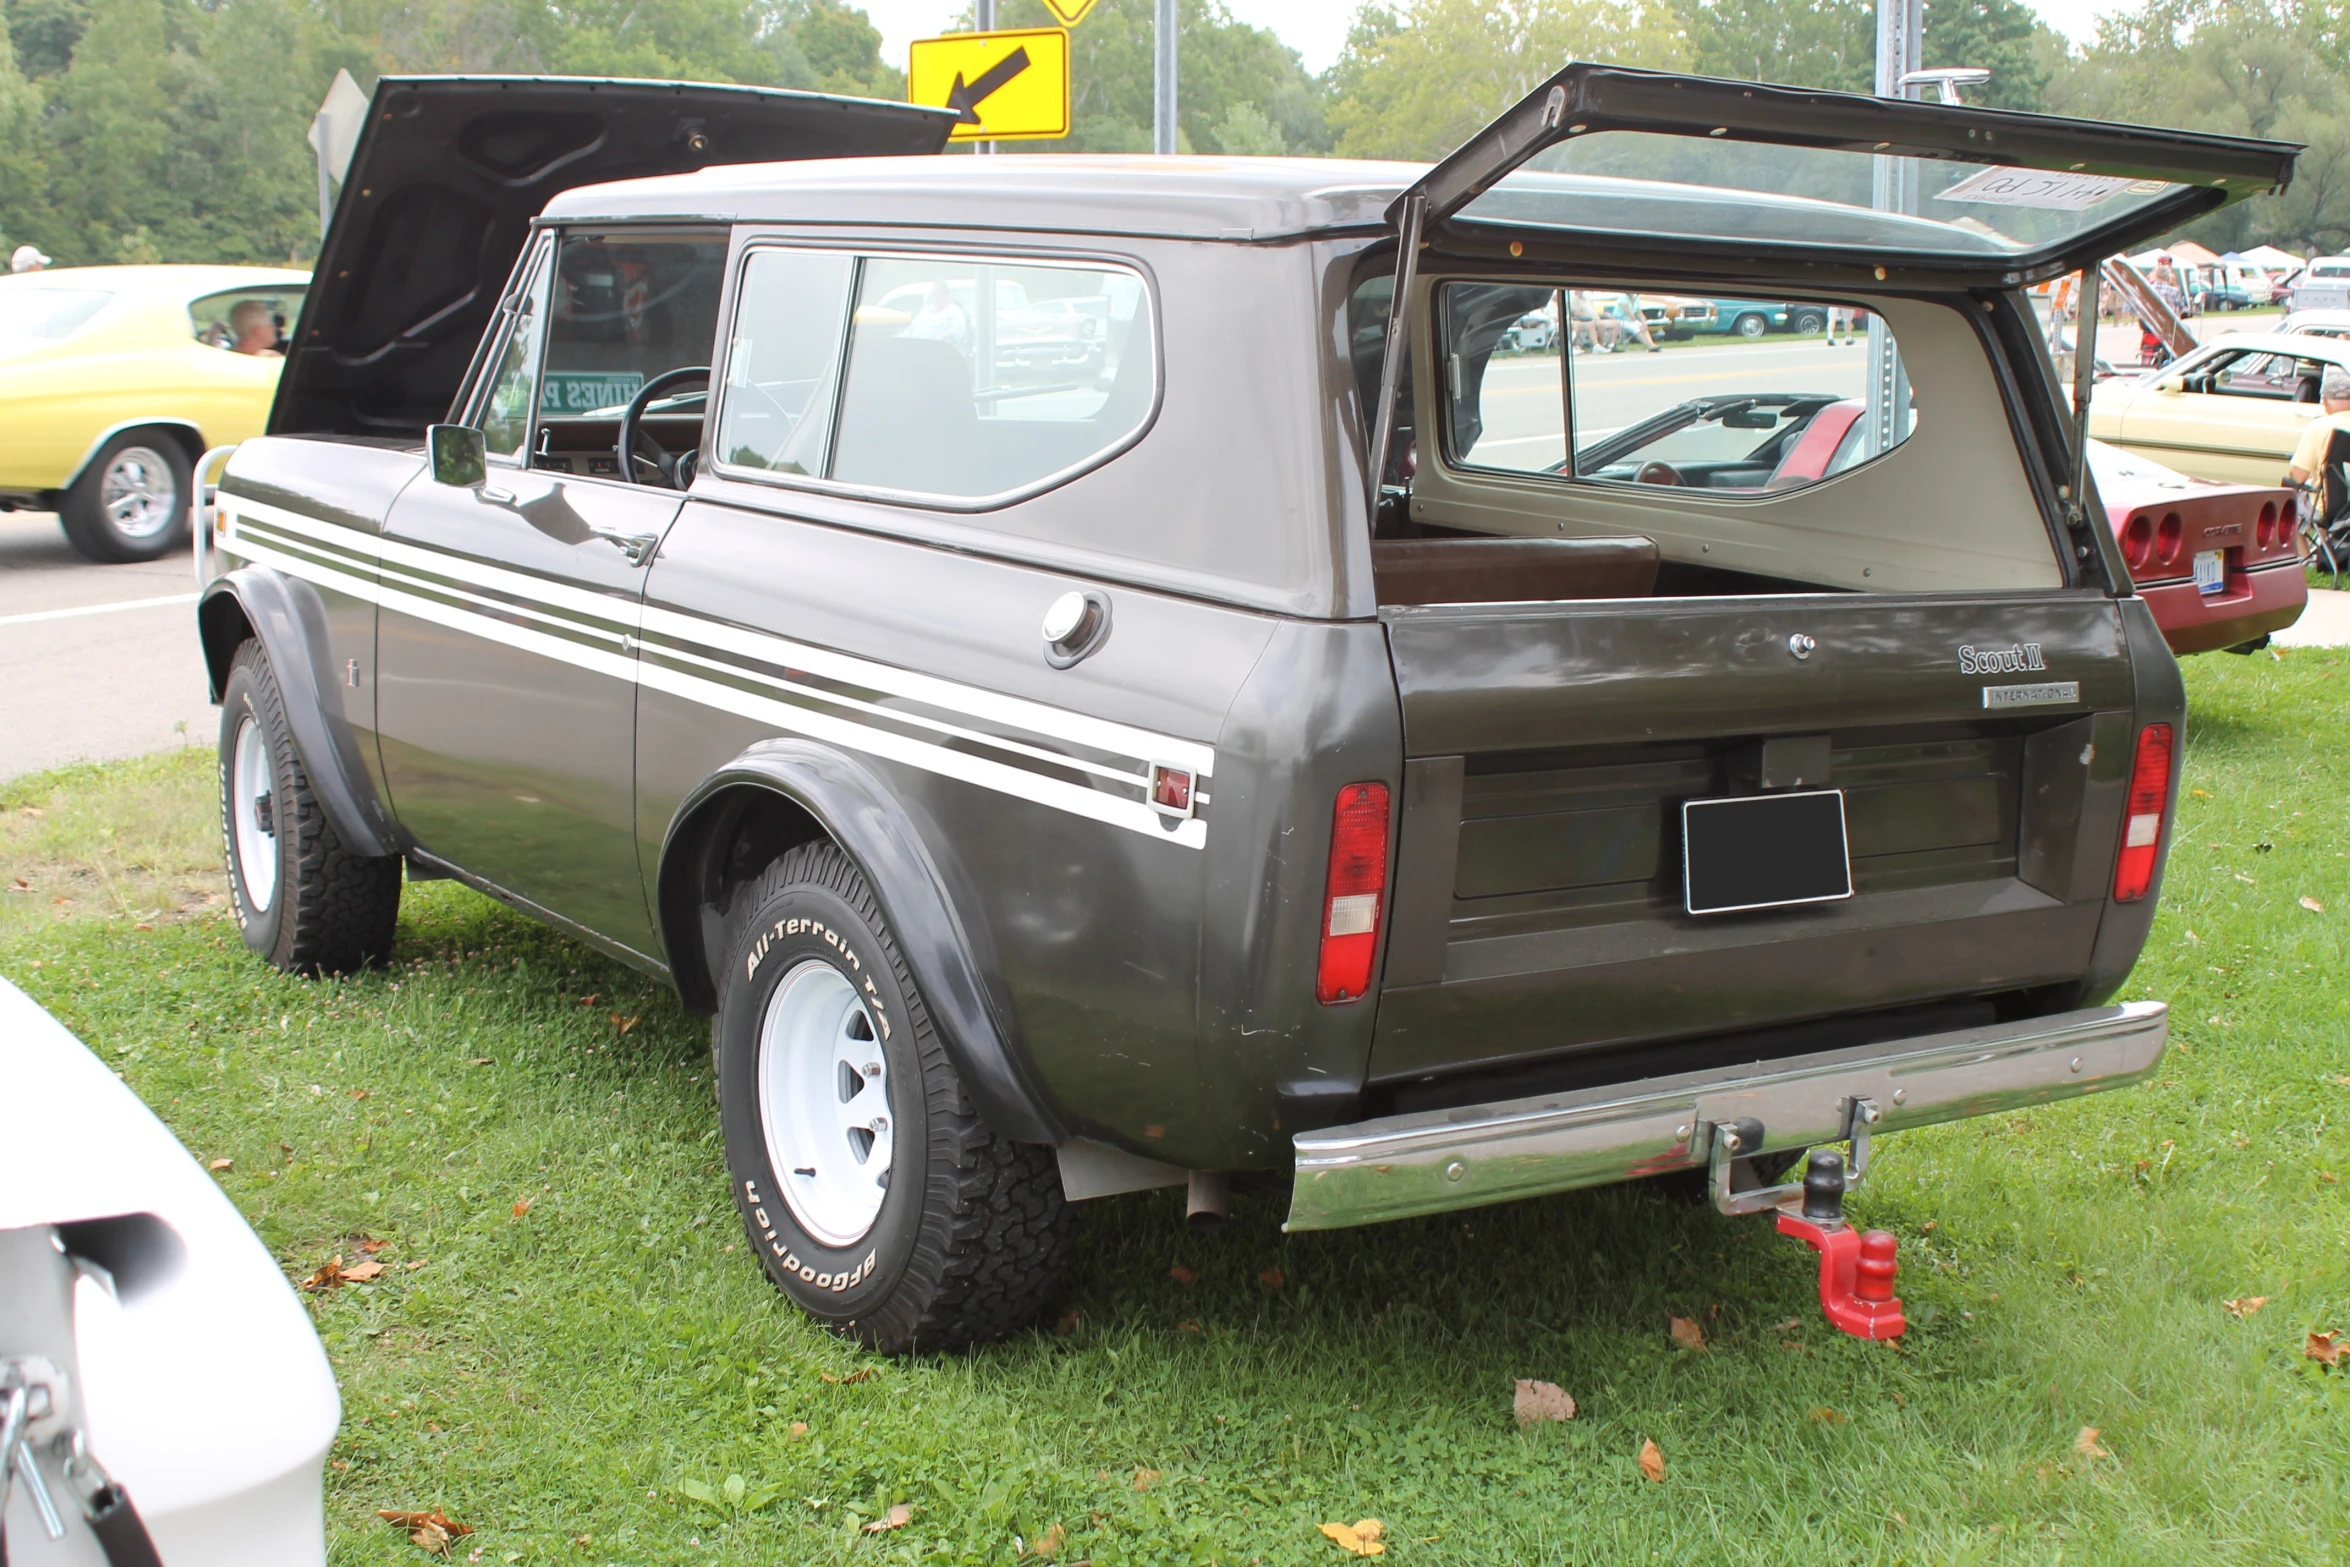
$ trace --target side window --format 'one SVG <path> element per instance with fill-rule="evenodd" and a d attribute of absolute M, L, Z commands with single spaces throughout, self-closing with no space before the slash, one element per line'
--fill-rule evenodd
<path fill-rule="evenodd" d="M 1139 275 L 1119 268 L 990 263 L 983 260 L 871 258 L 861 264 L 829 476 L 840 482 L 953 499 L 1013 493 L 1121 445 L 1147 419 L 1154 393 L 1153 333 L 1147 292 Z"/>
<path fill-rule="evenodd" d="M 2212 394 L 2289 401 L 2316 401 L 2314 385 L 2322 371 L 2319 366 L 2286 355 L 2242 353 L 2214 359 L 2201 373 L 2187 376 L 2184 389 Z M 2310 395 L 2302 397 L 2304 380 L 2311 383 Z"/>
<path fill-rule="evenodd" d="M 1438 324 L 1449 458 L 1458 466 L 1583 480 L 1751 494 L 1801 489 L 1881 455 L 1910 438 L 1917 418 L 1896 343 L 1886 334 L 1896 391 L 1880 425 L 1868 419 L 1870 312 L 1857 306 L 1688 296 L 1623 289 L 1542 288 L 1520 284 L 1460 282 L 1441 287 Z"/>
<path fill-rule="evenodd" d="M 804 476 L 823 475 L 837 387 L 836 375 L 855 259 L 843 253 L 763 249 L 752 252 L 745 263 L 735 329 L 727 361 L 727 384 L 714 451 L 722 462 L 736 466 Z"/>
<path fill-rule="evenodd" d="M 483 404 L 481 423 L 488 455 L 516 462 L 523 461 L 528 441 L 539 363 L 545 332 L 548 269 L 543 255 L 534 267 Z"/>
<path fill-rule="evenodd" d="M 226 291 L 196 299 L 189 306 L 191 332 L 198 341 L 219 349 L 260 357 L 282 357 L 292 323 L 299 315 L 307 287 L 296 284 Z"/>
<path fill-rule="evenodd" d="M 538 380 L 539 438 L 533 465 L 557 471 L 619 477 L 614 450 L 621 414 L 648 382 L 672 372 L 707 369 L 712 366 L 729 239 L 723 231 L 625 233 L 565 232 L 557 250 L 549 299 L 544 369 Z M 643 479 L 656 469 L 655 455 L 679 459 L 700 449 L 707 388 L 696 376 L 681 376 L 647 403 L 635 455 Z"/>

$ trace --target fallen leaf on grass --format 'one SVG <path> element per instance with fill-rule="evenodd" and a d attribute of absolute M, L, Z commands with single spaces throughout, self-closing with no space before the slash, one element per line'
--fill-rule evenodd
<path fill-rule="evenodd" d="M 1382 1555 L 1385 1551 L 1383 1540 L 1384 1526 L 1379 1519 L 1363 1519 L 1352 1525 L 1340 1523 L 1326 1523 L 1319 1526 L 1320 1532 L 1352 1555 L 1363 1557 Z"/>
<path fill-rule="evenodd" d="M 216 1172 L 230 1171 L 233 1167 L 233 1158 L 224 1157 L 211 1160 L 206 1167 L 210 1170 Z"/>
<path fill-rule="evenodd" d="M 2083 1426 L 2078 1432 L 2074 1441 L 2074 1451 L 2080 1456 L 2092 1460 L 2111 1457 L 2110 1453 L 2099 1443 L 2100 1429 L 2092 1426 Z"/>
<path fill-rule="evenodd" d="M 795 1421 L 790 1423 L 789 1430 L 791 1436 L 796 1437 L 804 1436 L 809 1428 L 806 1421 Z"/>
<path fill-rule="evenodd" d="M 2301 907 L 2313 913 L 2325 913 L 2324 905 L 2316 898 L 2304 895 L 2298 901 Z"/>
<path fill-rule="evenodd" d="M 371 1097 L 371 1091 L 362 1088 L 349 1091 L 349 1096 L 353 1101 L 362 1100 Z"/>
<path fill-rule="evenodd" d="M 1133 1472 L 1132 1487 L 1139 1492 L 1149 1491 L 1164 1477 L 1163 1471 L 1138 1467 Z"/>
<path fill-rule="evenodd" d="M 467 1058 L 467 1064 L 473 1066 L 484 1066 L 494 1064 L 493 1058 Z"/>
<path fill-rule="evenodd" d="M 2248 1318 L 2256 1313 L 2269 1302 L 2270 1297 L 2260 1296 L 2251 1296 L 2224 1301 L 2225 1308 L 2231 1315 L 2240 1320 Z"/>
<path fill-rule="evenodd" d="M 820 1373 L 821 1379 L 827 1383 L 841 1385 L 853 1385 L 873 1379 L 878 1373 L 875 1367 L 865 1366 L 844 1374 L 836 1374 L 828 1372 Z"/>
<path fill-rule="evenodd" d="M 1196 1334 L 1202 1331 L 1200 1322 L 1196 1319 L 1180 1319 L 1176 1325 L 1176 1330 L 1180 1333 Z"/>
<path fill-rule="evenodd" d="M 1637 1461 L 1641 1473 L 1651 1481 L 1661 1483 L 1665 1477 L 1665 1462 L 1658 1446 L 1652 1439 L 1644 1439 Z"/>
<path fill-rule="evenodd" d="M 526 1197 L 516 1200 L 512 1207 L 512 1216 L 516 1219 L 522 1219 L 530 1209 L 535 1199 Z"/>
<path fill-rule="evenodd" d="M 151 931 L 155 929 L 154 923 L 145 921 L 134 922 L 134 929 L 142 931 Z"/>
<path fill-rule="evenodd" d="M 1809 1416 L 1813 1421 L 1821 1423 L 1844 1423 L 1847 1417 L 1833 1408 L 1823 1406 L 1812 1408 L 1809 1412 Z"/>
<path fill-rule="evenodd" d="M 1278 1291 L 1285 1286 L 1285 1275 L 1278 1266 L 1261 1270 L 1258 1281 L 1268 1289 Z"/>
<path fill-rule="evenodd" d="M 339 1252 L 308 1277 L 301 1281 L 301 1288 L 313 1291 L 327 1291 L 340 1287 L 346 1278 L 342 1266 L 342 1257 Z"/>
<path fill-rule="evenodd" d="M 912 1509 L 909 1504 L 900 1503 L 893 1505 L 885 1516 L 873 1520 L 863 1525 L 863 1533 L 877 1534 L 905 1527 L 911 1521 Z"/>
<path fill-rule="evenodd" d="M 596 993 L 591 993 L 580 997 L 578 1004 L 582 1006 L 595 1006 L 600 1000 L 600 995 Z"/>
<path fill-rule="evenodd" d="M 23 877 L 13 877 L 12 881 L 15 888 L 21 891 L 30 891 L 30 883 Z"/>
<path fill-rule="evenodd" d="M 1053 1330 L 1056 1336 L 1067 1337 L 1076 1331 L 1082 1320 L 1081 1313 L 1075 1309 L 1071 1309 L 1056 1320 Z"/>
<path fill-rule="evenodd" d="M 1196 1282 L 1197 1273 L 1178 1262 L 1170 1268 L 1169 1275 L 1175 1282 L 1187 1286 Z"/>
<path fill-rule="evenodd" d="M 1669 1332 L 1674 1343 L 1684 1349 L 1700 1352 L 1708 1347 L 1703 1330 L 1694 1319 L 1673 1316 L 1670 1320 Z"/>
<path fill-rule="evenodd" d="M 2329 1367 L 2339 1365 L 2346 1346 L 2341 1342 L 2342 1334 L 2339 1330 L 2324 1332 L 2312 1332 L 2307 1335 L 2304 1348 L 2304 1355 Z"/>
<path fill-rule="evenodd" d="M 611 1021 L 616 1028 L 619 1034 L 624 1035 L 635 1027 L 641 1019 L 636 1016 L 627 1016 L 614 1012 L 609 1014 Z"/>
<path fill-rule="evenodd" d="M 431 1510 L 407 1510 L 379 1509 L 378 1517 L 407 1531 L 412 1542 L 429 1553 L 445 1555 L 452 1540 L 475 1532 L 470 1527 L 454 1521 L 436 1508 Z"/>
<path fill-rule="evenodd" d="M 356 1243 L 359 1250 L 371 1255 L 375 1255 L 388 1248 L 390 1242 L 386 1240 L 362 1236 Z"/>
<path fill-rule="evenodd" d="M 1576 1416 L 1576 1401 L 1562 1388 L 1546 1381 L 1519 1379 L 1515 1382 L 1514 1411 L 1521 1432 L 1543 1421 L 1567 1422 Z"/>
<path fill-rule="evenodd" d="M 1802 1318 L 1790 1318 L 1774 1326 L 1768 1331 L 1777 1332 L 1784 1332 L 1796 1330 L 1802 1325 Z"/>
<path fill-rule="evenodd" d="M 385 1271 L 382 1263 L 369 1259 L 355 1264 L 341 1271 L 341 1281 L 348 1283 L 360 1283 L 370 1281 L 378 1277 Z"/>
<path fill-rule="evenodd" d="M 1038 1555 L 1050 1557 L 1058 1554 L 1065 1544 L 1066 1536 L 1063 1526 L 1056 1522 L 1041 1532 L 1033 1543 L 1033 1550 Z"/>
<path fill-rule="evenodd" d="M 2339 1177 L 2333 1172 L 2321 1169 L 2317 1173 L 2320 1180 L 2326 1184 L 2339 1184 Z"/>

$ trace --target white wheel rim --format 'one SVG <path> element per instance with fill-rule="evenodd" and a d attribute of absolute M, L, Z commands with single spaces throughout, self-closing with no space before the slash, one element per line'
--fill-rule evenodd
<path fill-rule="evenodd" d="M 111 526 L 125 538 L 149 539 L 173 526 L 177 512 L 177 494 L 173 473 L 166 457 L 152 449 L 134 445 L 115 454 L 102 475 L 99 490 L 99 505 Z"/>
<path fill-rule="evenodd" d="M 758 1102 L 768 1154 L 793 1216 L 813 1240 L 838 1249 L 854 1245 L 870 1231 L 885 1198 L 895 1140 L 885 1053 L 870 1015 L 849 980 L 825 960 L 809 959 L 794 966 L 768 998 L 761 1024 L 757 1065 Z"/>
<path fill-rule="evenodd" d="M 273 797 L 274 776 L 265 735 L 259 723 L 249 714 L 240 719 L 234 744 L 228 806 L 238 878 L 250 906 L 257 912 L 266 912 L 273 902 L 279 868 Z"/>

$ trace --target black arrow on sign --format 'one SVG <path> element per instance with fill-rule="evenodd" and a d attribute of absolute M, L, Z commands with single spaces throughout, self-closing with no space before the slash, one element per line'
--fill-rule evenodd
<path fill-rule="evenodd" d="M 974 108 L 1027 69 L 1031 63 L 1025 47 L 1020 47 L 967 85 L 959 71 L 953 83 L 945 106 L 958 112 L 959 123 L 977 125 L 982 123 Z"/>

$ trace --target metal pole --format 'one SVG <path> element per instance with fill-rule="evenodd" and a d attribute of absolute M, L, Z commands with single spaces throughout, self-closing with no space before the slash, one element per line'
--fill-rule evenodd
<path fill-rule="evenodd" d="M 1177 0 L 1156 0 L 1154 27 L 1154 152 L 1161 155 L 1171 155 L 1177 151 Z"/>
<path fill-rule="evenodd" d="M 1889 450 L 1906 436 L 1910 418 L 1910 389 L 1894 343 L 1881 318 L 1872 313 L 1868 328 L 1868 443 L 1871 456 Z M 1902 79 L 1918 68 L 1922 54 L 1923 0 L 1879 0 L 1875 95 L 1895 99 L 1909 96 Z M 1878 210 L 1914 214 L 1918 205 L 1916 168 L 1909 160 L 1893 157 L 1875 158 L 1873 204 Z"/>
<path fill-rule="evenodd" d="M 2095 380 L 2096 346 L 2100 300 L 2101 267 L 2085 267 L 2077 300 L 2075 331 L 2072 472 L 2064 493 L 2068 516 L 2076 528 L 2087 527 L 2086 490 L 2089 481 L 2087 443 Z"/>
<path fill-rule="evenodd" d="M 992 31 L 996 25 L 996 0 L 974 0 L 975 29 L 980 32 Z M 991 140 L 984 140 L 973 143 L 974 155 L 993 155 L 998 151 L 997 144 Z"/>

